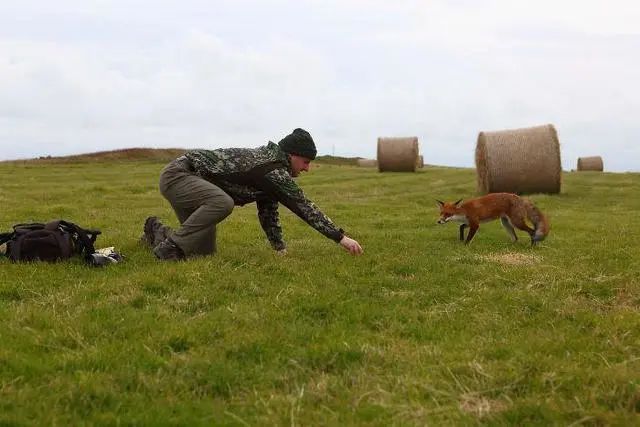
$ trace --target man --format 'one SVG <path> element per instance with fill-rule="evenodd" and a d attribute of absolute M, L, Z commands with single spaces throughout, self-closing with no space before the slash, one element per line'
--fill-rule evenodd
<path fill-rule="evenodd" d="M 234 148 L 211 150 L 192 150 L 168 164 L 162 171 L 160 179 L 160 192 L 170 203 L 182 226 L 173 232 L 154 217 L 146 218 L 143 240 L 152 245 L 154 254 L 161 260 L 178 260 L 192 256 L 213 254 L 216 250 L 216 225 L 225 219 L 232 211 L 234 206 L 256 201 L 259 221 L 272 247 L 281 254 L 286 254 L 286 248 L 279 219 L 278 207 L 281 203 L 322 234 L 338 243 L 353 255 L 358 255 L 364 252 L 357 241 L 348 237 L 306 197 L 293 179 L 305 171 L 309 171 L 311 161 L 315 159 L 317 152 L 313 139 L 307 131 L 298 128 L 276 144 L 272 142 L 254 149 Z"/>

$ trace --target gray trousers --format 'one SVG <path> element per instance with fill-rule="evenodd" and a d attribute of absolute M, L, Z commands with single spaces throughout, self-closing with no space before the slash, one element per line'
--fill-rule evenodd
<path fill-rule="evenodd" d="M 168 164 L 161 172 L 159 186 L 161 194 L 169 201 L 180 222 L 181 226 L 170 235 L 171 239 L 178 245 L 187 256 L 213 254 L 216 250 L 216 225 L 226 218 L 232 211 L 234 206 L 233 199 L 219 187 L 199 177 L 192 171 L 186 158 L 182 156 Z"/>

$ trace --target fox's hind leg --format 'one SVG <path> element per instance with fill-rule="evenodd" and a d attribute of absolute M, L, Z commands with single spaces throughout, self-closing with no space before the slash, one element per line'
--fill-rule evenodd
<path fill-rule="evenodd" d="M 535 230 L 531 228 L 525 223 L 524 219 L 525 218 L 512 216 L 513 217 L 509 217 L 509 219 L 512 225 L 519 229 L 527 232 L 530 236 L 532 240 L 532 244 L 534 243 L 533 238 L 535 234 Z"/>
<path fill-rule="evenodd" d="M 500 219 L 503 226 L 511 238 L 512 242 L 516 242 L 518 239 L 514 229 L 510 221 L 507 217 L 504 216 L 500 218 Z"/>

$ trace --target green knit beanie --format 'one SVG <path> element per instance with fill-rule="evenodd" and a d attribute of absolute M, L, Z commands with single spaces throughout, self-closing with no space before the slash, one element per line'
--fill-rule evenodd
<path fill-rule="evenodd" d="M 293 132 L 282 139 L 278 143 L 282 151 L 291 154 L 302 156 L 312 160 L 314 160 L 317 154 L 316 146 L 310 134 L 305 130 L 297 127 Z"/>

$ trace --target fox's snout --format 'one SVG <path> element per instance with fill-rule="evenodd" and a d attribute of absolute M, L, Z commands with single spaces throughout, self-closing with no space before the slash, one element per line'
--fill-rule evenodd
<path fill-rule="evenodd" d="M 446 219 L 442 218 L 440 218 L 437 222 L 437 224 L 445 224 L 447 222 Z"/>

